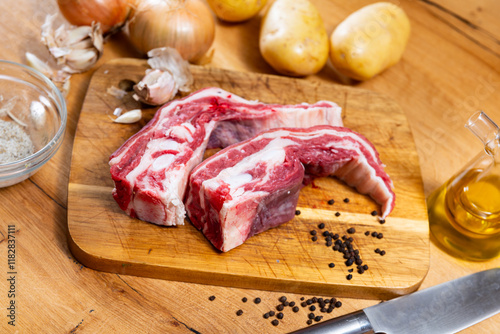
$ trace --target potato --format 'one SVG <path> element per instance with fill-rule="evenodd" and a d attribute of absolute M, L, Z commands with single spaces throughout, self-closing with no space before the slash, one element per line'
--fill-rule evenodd
<path fill-rule="evenodd" d="M 281 74 L 292 76 L 304 76 L 316 73 L 322 69 L 327 62 L 329 48 L 328 37 L 321 17 L 315 6 L 307 0 L 276 0 L 269 8 L 262 20 L 259 43 L 260 51 L 266 62 Z"/>
<path fill-rule="evenodd" d="M 218 18 L 224 21 L 233 22 L 241 22 L 249 19 L 256 15 L 263 8 L 267 1 L 268 0 L 207 0 L 208 3 Z"/>
<path fill-rule="evenodd" d="M 385 2 L 379 2 L 362 8 L 353 13 L 337 26 L 330 37 L 330 59 L 334 67 L 342 74 L 357 80 L 367 80 L 378 74 L 397 63 L 401 58 L 410 35 L 410 22 L 404 11 L 399 7 L 393 4 Z"/>

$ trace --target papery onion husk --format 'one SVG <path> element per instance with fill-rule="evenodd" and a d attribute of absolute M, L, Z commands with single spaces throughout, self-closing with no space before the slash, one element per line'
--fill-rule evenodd
<path fill-rule="evenodd" d="M 136 0 L 58 0 L 57 3 L 62 14 L 68 21 L 70 23 L 77 26 L 90 26 L 93 22 L 100 23 L 103 34 L 113 29 L 116 29 L 124 25 L 127 19 L 132 12 L 135 5 Z"/>
<path fill-rule="evenodd" d="M 183 58 L 191 62 L 195 62 L 203 57 L 203 56 L 210 48 L 213 42 L 215 35 L 215 22 L 214 15 L 206 3 L 202 0 L 141 0 L 138 5 L 137 9 L 133 18 L 129 21 L 128 30 L 130 39 L 137 49 L 145 54 L 152 49 L 164 47 L 171 47 L 176 49 Z"/>

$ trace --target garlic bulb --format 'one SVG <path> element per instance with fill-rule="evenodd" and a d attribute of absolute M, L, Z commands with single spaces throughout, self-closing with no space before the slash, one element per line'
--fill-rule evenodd
<path fill-rule="evenodd" d="M 156 48 L 167 47 L 175 48 L 183 58 L 191 62 L 199 60 L 209 49 L 213 42 L 215 35 L 215 21 L 214 16 L 207 4 L 202 0 L 140 0 L 135 14 L 129 22 L 128 31 L 131 42 L 135 45 L 137 49 L 144 53 Z"/>
<path fill-rule="evenodd" d="M 88 26 L 82 26 L 74 28 L 67 28 L 64 24 L 55 30 L 53 30 L 52 26 L 55 19 L 56 15 L 48 15 L 42 27 L 42 41 L 48 48 L 50 52 L 59 64 L 65 64 L 63 71 L 70 73 L 78 73 L 83 72 L 91 68 L 101 56 L 103 51 L 103 37 L 99 23 Z"/>
<path fill-rule="evenodd" d="M 142 111 L 139 109 L 135 109 L 126 112 L 122 114 L 113 121 L 117 123 L 129 124 L 137 122 L 142 119 Z"/>
<path fill-rule="evenodd" d="M 148 63 L 152 68 L 147 70 L 144 77 L 134 88 L 135 93 L 134 97 L 142 102 L 152 105 L 161 105 L 174 98 L 178 91 L 188 92 L 193 82 L 193 78 L 189 67 L 189 63 L 182 58 L 175 48 L 166 47 L 151 50 L 148 54 L 149 58 Z"/>

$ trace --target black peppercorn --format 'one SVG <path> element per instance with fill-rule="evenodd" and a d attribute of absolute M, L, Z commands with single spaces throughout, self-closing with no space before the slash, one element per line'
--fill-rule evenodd
<path fill-rule="evenodd" d="M 236 314 L 237 316 L 241 316 L 243 313 L 243 309 L 242 311 L 241 309 L 237 311 Z"/>
<path fill-rule="evenodd" d="M 327 203 L 330 205 L 333 205 L 335 202 L 333 199 L 330 199 L 330 201 L 329 199 Z"/>
<path fill-rule="evenodd" d="M 271 322 L 273 326 L 278 326 L 279 322 L 279 321 L 275 319 L 276 320 L 274 320 Z"/>
<path fill-rule="evenodd" d="M 210 302 L 211 301 L 215 300 L 216 297 L 212 295 L 212 296 L 209 297 Z"/>
<path fill-rule="evenodd" d="M 254 299 L 254 303 L 257 304 L 259 304 L 261 302 L 261 298 L 258 298 L 258 297 Z"/>

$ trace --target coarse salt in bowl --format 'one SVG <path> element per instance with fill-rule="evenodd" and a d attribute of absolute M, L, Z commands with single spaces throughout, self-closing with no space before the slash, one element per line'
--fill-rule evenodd
<path fill-rule="evenodd" d="M 67 119 L 67 111 L 64 98 L 58 88 L 44 75 L 31 67 L 5 60 L 0 60 L 0 187 L 6 187 L 20 182 L 31 176 L 48 161 L 52 158 L 59 148 L 63 140 Z"/>

